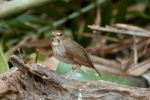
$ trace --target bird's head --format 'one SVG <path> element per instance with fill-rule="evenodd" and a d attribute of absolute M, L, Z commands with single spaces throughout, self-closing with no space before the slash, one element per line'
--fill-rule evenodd
<path fill-rule="evenodd" d="M 53 31 L 52 32 L 51 39 L 52 45 L 56 46 L 57 45 L 61 44 L 64 39 L 65 41 L 65 37 L 66 37 L 62 31 L 60 30 L 55 30 Z"/>

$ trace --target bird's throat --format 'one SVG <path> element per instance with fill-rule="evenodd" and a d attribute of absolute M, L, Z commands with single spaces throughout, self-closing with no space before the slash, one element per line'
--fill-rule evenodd
<path fill-rule="evenodd" d="M 57 42 L 53 41 L 52 44 L 54 46 L 58 46 L 60 44 Z"/>

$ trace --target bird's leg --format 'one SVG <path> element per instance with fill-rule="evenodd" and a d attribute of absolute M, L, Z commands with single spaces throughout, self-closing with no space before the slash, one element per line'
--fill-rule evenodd
<path fill-rule="evenodd" d="M 79 70 L 81 66 L 77 64 L 74 64 L 72 68 L 72 70 Z"/>
<path fill-rule="evenodd" d="M 72 70 L 73 71 L 69 72 L 69 74 L 65 77 L 68 78 L 70 79 L 75 72 L 80 69 L 80 65 L 78 65 L 74 64 L 72 68 Z"/>

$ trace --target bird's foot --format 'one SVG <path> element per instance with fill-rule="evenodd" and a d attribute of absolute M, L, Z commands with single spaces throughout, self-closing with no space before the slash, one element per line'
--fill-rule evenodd
<path fill-rule="evenodd" d="M 71 80 L 72 79 L 72 75 L 67 75 L 66 78 Z"/>

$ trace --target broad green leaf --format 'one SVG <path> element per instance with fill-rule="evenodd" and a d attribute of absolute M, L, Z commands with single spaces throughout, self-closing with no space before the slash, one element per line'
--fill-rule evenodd
<path fill-rule="evenodd" d="M 9 69 L 9 67 L 3 52 L 1 45 L 0 46 L 0 73 L 3 73 L 8 71 Z"/>
<path fill-rule="evenodd" d="M 112 73 L 101 72 L 102 77 L 99 77 L 95 70 L 91 69 L 89 69 L 83 70 L 82 68 L 76 71 L 73 71 L 72 73 L 72 65 L 70 64 L 68 64 L 61 62 L 60 63 L 58 66 L 56 71 L 60 74 L 66 76 L 72 75 L 70 76 L 74 79 L 81 80 L 105 80 L 114 82 L 123 84 L 128 85 L 130 84 L 130 81 L 124 78 L 111 74 Z"/>

